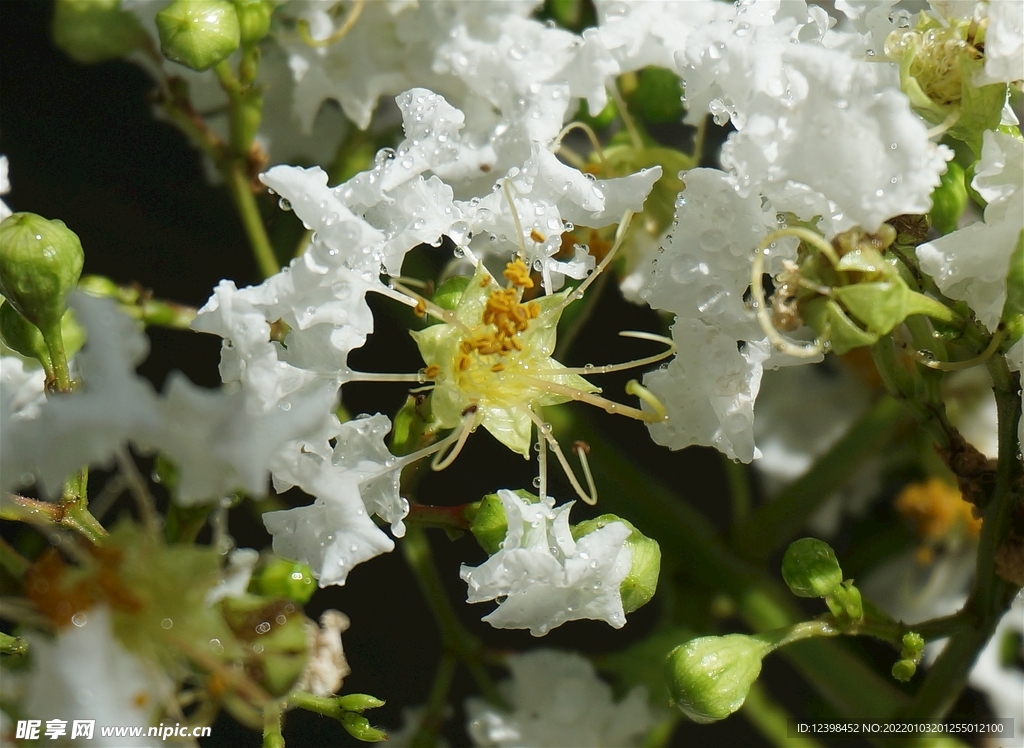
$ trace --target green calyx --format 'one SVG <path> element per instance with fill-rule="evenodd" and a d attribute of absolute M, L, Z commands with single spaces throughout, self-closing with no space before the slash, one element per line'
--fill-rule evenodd
<path fill-rule="evenodd" d="M 956 319 L 954 312 L 939 301 L 910 289 L 895 265 L 895 261 L 882 254 L 897 239 L 897 231 L 886 223 L 877 234 L 869 234 L 858 228 L 837 235 L 832 242 L 833 257 L 828 257 L 817 247 L 811 249 L 801 244 L 799 266 L 779 276 L 781 287 L 797 289 L 793 297 L 801 319 L 823 340 L 828 340 L 832 351 L 841 355 L 855 348 L 874 344 L 910 316 L 920 314 L 948 324 Z"/>
<path fill-rule="evenodd" d="M 240 597 L 226 597 L 219 604 L 224 620 L 240 642 L 248 643 L 253 654 L 247 668 L 259 683 L 273 696 L 282 696 L 288 693 L 301 676 L 306 664 L 308 652 L 307 618 L 299 607 L 287 600 L 272 600 L 248 594 Z"/>
<path fill-rule="evenodd" d="M 631 568 L 625 579 L 620 584 L 620 591 L 624 612 L 628 614 L 640 608 L 652 599 L 655 593 L 660 572 L 661 560 L 661 551 L 658 542 L 645 536 L 629 522 L 613 514 L 607 514 L 580 523 L 572 527 L 572 533 L 574 540 L 578 541 L 585 536 L 611 523 L 620 522 L 631 531 L 624 545 L 631 550 Z"/>
<path fill-rule="evenodd" d="M 47 372 L 52 371 L 53 365 L 49 350 L 39 329 L 19 314 L 10 303 L 4 302 L 0 307 L 0 341 L 24 357 L 37 359 Z M 77 323 L 73 310 L 67 310 L 61 321 L 61 331 L 64 343 L 65 353 L 68 358 L 72 357 L 84 344 L 86 336 L 85 330 Z"/>
<path fill-rule="evenodd" d="M 159 12 L 156 17 L 162 52 L 169 59 L 197 71 L 207 70 L 230 56 L 241 45 L 241 32 L 238 13 L 234 4 L 225 0 L 176 0 Z"/>
<path fill-rule="evenodd" d="M 274 8 L 274 4 L 268 0 L 232 0 L 237 12 L 241 44 L 247 46 L 256 44 L 268 34 Z"/>
<path fill-rule="evenodd" d="M 964 169 L 954 161 L 948 163 L 946 172 L 942 175 L 940 185 L 931 193 L 932 208 L 929 214 L 933 226 L 944 235 L 956 230 L 969 198 L 966 185 Z"/>
<path fill-rule="evenodd" d="M 78 237 L 59 220 L 48 220 L 31 213 L 14 213 L 0 224 L 0 292 L 20 315 L 34 325 L 46 336 L 58 329 L 66 309 L 67 294 L 77 285 L 84 261 L 84 253 Z"/>
<path fill-rule="evenodd" d="M 484 496 L 479 503 L 471 522 L 470 530 L 483 550 L 492 555 L 500 549 L 508 531 L 507 518 L 500 498 L 496 493 Z M 525 502 L 533 505 L 539 501 L 538 497 L 525 490 L 520 489 L 513 492 Z"/>
<path fill-rule="evenodd" d="M 744 702 L 751 686 L 760 675 L 762 659 L 774 649 L 775 645 L 770 641 L 754 636 L 732 634 L 724 636 L 710 636 L 694 639 L 672 650 L 667 659 L 667 681 L 673 704 L 695 723 L 710 723 L 724 719 L 739 709 Z"/>
<path fill-rule="evenodd" d="M 847 580 L 836 586 L 824 599 L 840 629 L 845 629 L 858 623 L 863 620 L 864 612 L 862 597 L 860 592 L 853 584 L 853 580 Z"/>
<path fill-rule="evenodd" d="M 249 588 L 250 592 L 269 598 L 277 598 L 290 600 L 305 605 L 317 588 L 316 581 L 310 568 L 304 563 L 283 558 L 273 558 L 254 574 Z"/>
<path fill-rule="evenodd" d="M 915 632 L 909 632 L 902 637 L 901 658 L 892 667 L 891 674 L 897 681 L 908 682 L 913 676 L 922 657 L 925 642 L 922 636 Z"/>
<path fill-rule="evenodd" d="M 820 598 L 829 595 L 843 580 L 842 571 L 832 548 L 826 542 L 813 538 L 803 538 L 791 544 L 787 549 L 782 560 L 782 576 L 794 595 L 801 597 Z"/>
<path fill-rule="evenodd" d="M 91 64 L 124 57 L 147 42 L 147 34 L 135 16 L 120 9 L 120 0 L 58 0 L 55 7 L 52 28 L 52 35 L 55 45 L 77 62 Z"/>

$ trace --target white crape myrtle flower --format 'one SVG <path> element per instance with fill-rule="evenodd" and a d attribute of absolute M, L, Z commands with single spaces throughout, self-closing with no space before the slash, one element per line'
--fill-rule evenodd
<path fill-rule="evenodd" d="M 129 651 L 115 638 L 110 610 L 100 605 L 75 617 L 79 622 L 59 631 L 53 639 L 34 632 L 26 633 L 32 655 L 32 666 L 26 677 L 24 707 L 25 716 L 44 720 L 61 719 L 71 724 L 74 720 L 94 720 L 98 726 L 115 725 L 145 728 L 157 722 L 165 704 L 173 698 L 173 687 L 157 664 L 144 661 Z M 161 744 L 157 739 L 104 737 L 104 745 L 140 747 Z M 82 739 L 74 744 L 92 745 L 95 741 Z"/>
<path fill-rule="evenodd" d="M 222 570 L 221 579 L 206 594 L 204 601 L 207 605 L 213 605 L 225 598 L 241 596 L 245 594 L 249 586 L 254 568 L 259 559 L 259 552 L 251 548 L 236 548 L 228 554 L 227 566 Z"/>
<path fill-rule="evenodd" d="M 978 320 L 992 331 L 997 326 L 1005 303 L 1010 258 L 1024 231 L 1024 143 L 1015 137 L 998 132 L 985 131 L 981 157 L 976 167 L 972 185 L 987 202 L 983 222 L 976 222 L 916 248 L 922 270 L 931 275 L 942 292 L 955 299 L 966 301 L 976 313 Z"/>
<path fill-rule="evenodd" d="M 587 748 L 639 746 L 656 721 L 644 687 L 637 686 L 616 703 L 611 687 L 600 679 L 589 661 L 577 653 L 542 649 L 526 653 L 509 655 L 506 661 L 513 678 L 497 685 L 511 710 L 507 711 L 476 697 L 466 700 L 467 729 L 475 746 L 518 748 Z"/>
<path fill-rule="evenodd" d="M 296 448 L 293 454 L 281 456 L 274 464 L 275 487 L 281 491 L 296 485 L 316 499 L 311 505 L 263 514 L 264 524 L 273 537 L 273 549 L 278 555 L 302 561 L 310 566 L 322 587 L 334 584 L 343 585 L 352 567 L 394 549 L 394 543 L 372 520 L 371 515 L 376 514 L 390 523 L 394 534 L 401 538 L 405 530 L 402 520 L 408 512 L 408 502 L 399 495 L 399 478 L 403 461 L 392 456 L 382 443 L 391 426 L 389 418 L 379 415 L 356 419 L 341 425 L 333 455 L 327 458 Z"/>
<path fill-rule="evenodd" d="M 765 212 L 759 197 L 739 195 L 729 174 L 713 169 L 695 169 L 685 173 L 686 188 L 677 200 L 675 227 L 651 267 L 639 295 L 653 307 L 676 314 L 671 334 L 678 347 L 675 358 L 666 366 L 645 375 L 644 383 L 666 407 L 668 419 L 649 425 L 655 442 L 677 450 L 693 444 L 714 446 L 731 458 L 749 462 L 759 454 L 753 441 L 754 405 L 765 363 L 771 357 L 773 367 L 796 360 L 775 353 L 743 299 L 750 282 L 752 255 L 774 221 L 774 211 Z M 782 259 L 795 257 L 794 242 L 782 240 L 772 252 L 769 268 L 778 267 Z"/>
<path fill-rule="evenodd" d="M 992 0 L 987 4 L 988 22 L 985 38 L 985 61 L 984 74 L 979 77 L 978 84 L 997 82 L 1012 82 L 1024 79 L 1024 2 L 1020 0 Z"/>
<path fill-rule="evenodd" d="M 569 513 L 574 501 L 555 509 L 553 498 L 547 497 L 531 505 L 511 491 L 501 489 L 498 493 L 507 518 L 508 530 L 499 550 L 479 567 L 463 566 L 459 574 L 468 587 L 467 602 L 474 603 L 503 598 L 497 608 L 482 619 L 496 628 L 528 628 L 533 636 L 540 636 L 568 621 L 584 619 L 603 620 L 616 629 L 626 624 L 619 586 L 631 569 L 632 553 L 625 543 L 632 531 L 622 522 L 613 522 L 574 541 L 569 526 Z"/>

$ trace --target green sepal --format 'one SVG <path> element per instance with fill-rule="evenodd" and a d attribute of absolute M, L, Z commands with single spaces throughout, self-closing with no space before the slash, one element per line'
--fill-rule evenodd
<path fill-rule="evenodd" d="M 316 581 L 309 566 L 301 562 L 275 556 L 253 575 L 249 587 L 250 592 L 269 598 L 288 599 L 300 604 L 305 604 L 317 589 Z"/>
<path fill-rule="evenodd" d="M 829 595 L 824 598 L 826 603 L 841 628 L 857 623 L 863 619 L 863 603 L 860 591 L 854 586 L 852 580 L 848 580 L 837 586 Z"/>
<path fill-rule="evenodd" d="M 351 712 L 344 712 L 339 718 L 342 725 L 349 734 L 358 740 L 365 742 L 380 742 L 388 739 L 387 733 L 370 725 L 369 721 L 364 717 L 358 714 Z"/>
<path fill-rule="evenodd" d="M 836 301 L 822 297 L 818 297 L 811 300 L 801 307 L 801 313 L 805 321 L 818 337 L 828 339 L 832 353 L 842 355 L 856 348 L 871 345 L 878 341 L 878 336 L 866 332 L 853 323 Z"/>
<path fill-rule="evenodd" d="M 947 164 L 947 169 L 941 176 L 940 184 L 931 194 L 932 208 L 929 214 L 933 226 L 944 235 L 956 230 L 968 202 L 968 194 L 965 179 L 965 171 L 958 163 L 952 161 Z"/>
<path fill-rule="evenodd" d="M 120 0 L 58 0 L 55 6 L 51 32 L 54 44 L 77 62 L 87 64 L 122 58 L 147 42 L 147 34 L 136 17 L 120 8 Z"/>
<path fill-rule="evenodd" d="M 420 396 L 410 395 L 394 417 L 389 448 L 393 454 L 400 457 L 409 454 L 426 445 L 428 441 L 427 436 L 434 431 L 433 422 L 430 412 L 430 396 Z"/>
<path fill-rule="evenodd" d="M 437 288 L 431 299 L 438 306 L 449 311 L 453 311 L 461 300 L 472 278 L 465 276 L 457 275 L 448 278 Z M 440 321 L 431 319 L 431 324 L 440 323 Z"/>
<path fill-rule="evenodd" d="M 637 86 L 631 97 L 632 107 L 649 123 L 667 123 L 680 121 L 684 111 L 682 101 L 682 83 L 680 77 L 670 70 L 655 66 L 648 66 L 639 72 Z"/>
<path fill-rule="evenodd" d="M 361 713 L 368 709 L 374 709 L 384 706 L 386 702 L 371 695 L 361 694 L 350 694 L 338 697 L 337 701 L 339 706 L 345 711 L 350 712 Z"/>
<path fill-rule="evenodd" d="M 947 322 L 952 321 L 953 313 L 942 303 L 923 294 L 912 291 L 900 280 L 879 282 L 859 283 L 833 289 L 833 294 L 850 315 L 876 336 L 886 335 L 909 316 L 916 314 L 922 314 Z"/>
<path fill-rule="evenodd" d="M 577 541 L 586 535 L 614 522 L 621 522 L 631 531 L 624 544 L 631 550 L 631 569 L 620 585 L 620 591 L 624 613 L 628 614 L 640 608 L 652 599 L 656 591 L 661 565 L 661 553 L 659 544 L 654 540 L 644 535 L 629 522 L 613 514 L 606 514 L 593 519 L 584 521 L 570 528 L 573 538 Z"/>
<path fill-rule="evenodd" d="M 893 666 L 891 670 L 892 677 L 897 681 L 905 683 L 910 681 L 916 672 L 917 667 L 916 663 L 908 659 L 899 659 Z"/>
<path fill-rule="evenodd" d="M 697 638 L 678 647 L 669 654 L 667 662 L 667 681 L 673 704 L 693 721 L 704 724 L 723 720 L 743 705 L 750 688 L 760 675 L 762 659 L 774 648 L 773 644 L 755 637 L 739 634 L 711 636 Z"/>
<path fill-rule="evenodd" d="M 66 310 L 66 297 L 78 282 L 84 262 L 84 252 L 78 237 L 60 220 L 49 220 L 32 213 L 19 212 L 9 216 L 0 223 L 0 293 L 27 320 L 40 329 L 44 336 L 60 322 Z"/>
<path fill-rule="evenodd" d="M 162 52 L 169 59 L 197 71 L 206 70 L 226 59 L 240 46 L 241 40 L 238 14 L 234 5 L 226 0 L 175 0 L 156 14 L 156 20 Z"/>
<path fill-rule="evenodd" d="M 963 51 L 958 59 L 961 77 L 961 99 L 959 104 L 960 110 L 957 122 L 946 132 L 949 136 L 965 142 L 980 158 L 984 131 L 994 129 L 999 126 L 1007 94 L 1007 83 L 999 83 L 977 86 L 973 83 L 975 76 L 984 69 L 984 59 L 974 59 Z"/>
<path fill-rule="evenodd" d="M 842 571 L 834 552 L 829 543 L 809 537 L 795 541 L 789 545 L 783 556 L 781 569 L 784 580 L 795 596 L 810 598 L 821 598 L 830 594 L 843 580 Z"/>
<path fill-rule="evenodd" d="M 52 367 L 49 351 L 41 333 L 38 328 L 19 314 L 12 305 L 4 301 L 0 306 L 0 341 L 24 357 L 37 359 L 45 370 L 50 371 Z M 69 309 L 61 319 L 61 330 L 66 356 L 70 358 L 81 349 L 86 339 L 86 332 L 77 322 L 74 311 Z"/>

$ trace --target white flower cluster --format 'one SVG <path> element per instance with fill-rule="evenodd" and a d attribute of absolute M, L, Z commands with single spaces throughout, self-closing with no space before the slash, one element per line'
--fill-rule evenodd
<path fill-rule="evenodd" d="M 534 504 L 528 503 L 511 491 L 498 491 L 508 524 L 507 534 L 498 551 L 479 567 L 463 566 L 460 575 L 468 587 L 468 603 L 501 599 L 497 609 L 483 618 L 495 628 L 518 629 L 527 627 L 534 636 L 542 636 L 567 621 L 585 619 L 603 620 L 615 628 L 621 628 L 626 621 L 619 587 L 631 570 L 632 554 L 625 542 L 632 532 L 623 522 L 612 522 L 574 541 L 569 524 L 569 514 L 574 501 L 554 509 L 554 499 L 547 497 Z"/>
<path fill-rule="evenodd" d="M 645 735 L 655 725 L 655 716 L 649 705 L 646 690 L 637 686 L 618 702 L 614 701 L 610 686 L 598 679 L 592 664 L 579 654 L 552 650 L 537 650 L 525 654 L 511 655 L 506 659 L 513 678 L 498 685 L 511 710 L 506 712 L 479 698 L 470 698 L 466 704 L 469 734 L 475 746 L 500 747 L 535 746 L 539 748 L 578 748 L 620 747 L 640 745 Z"/>

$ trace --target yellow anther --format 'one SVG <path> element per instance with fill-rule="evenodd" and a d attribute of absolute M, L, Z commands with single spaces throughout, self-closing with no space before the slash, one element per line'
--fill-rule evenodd
<path fill-rule="evenodd" d="M 439 366 L 435 364 L 431 364 L 425 368 L 424 372 L 424 376 L 429 380 L 437 379 L 441 372 L 441 370 Z"/>
<path fill-rule="evenodd" d="M 503 371 L 505 369 L 505 365 L 499 362 L 494 364 L 490 368 L 490 370 L 495 373 Z"/>
<path fill-rule="evenodd" d="M 419 317 L 424 317 L 426 314 L 426 301 L 422 298 L 418 300 L 418 301 L 413 311 Z"/>
<path fill-rule="evenodd" d="M 980 532 L 982 521 L 973 515 L 971 505 L 962 499 L 960 491 L 955 487 L 937 478 L 931 478 L 926 481 L 909 485 L 897 496 L 896 509 L 913 524 L 917 534 L 925 540 L 937 540 L 945 538 L 953 530 L 961 526 L 969 537 L 976 538 Z"/>
<path fill-rule="evenodd" d="M 535 285 L 530 275 L 528 266 L 522 260 L 518 259 L 508 263 L 503 273 L 504 277 L 508 279 L 513 286 L 524 288 L 531 288 Z M 543 242 L 543 239 L 538 240 Z"/>
<path fill-rule="evenodd" d="M 481 288 L 486 288 L 492 281 L 491 276 L 484 276 L 481 280 L 479 284 Z"/>
<path fill-rule="evenodd" d="M 463 372 L 469 369 L 471 365 L 471 359 L 466 353 L 462 353 L 457 359 L 456 364 L 456 369 L 461 372 Z"/>
<path fill-rule="evenodd" d="M 546 239 L 543 235 L 535 229 L 531 229 L 530 236 L 531 240 L 537 243 L 543 243 Z"/>

